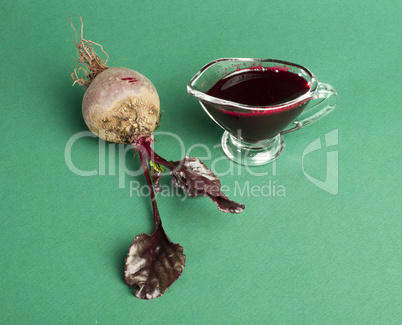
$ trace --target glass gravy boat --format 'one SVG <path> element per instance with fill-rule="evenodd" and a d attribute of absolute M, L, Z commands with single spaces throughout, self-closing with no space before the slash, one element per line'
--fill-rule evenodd
<path fill-rule="evenodd" d="M 225 130 L 221 140 L 223 150 L 228 157 L 237 163 L 250 166 L 257 166 L 271 162 L 280 155 L 284 147 L 283 135 L 303 127 L 316 121 L 333 110 L 337 104 L 338 94 L 331 85 L 318 82 L 313 73 L 303 66 L 280 60 L 244 58 L 222 58 L 208 63 L 196 73 L 187 85 L 188 93 L 196 98 L 209 116 L 214 121 Z M 268 103 L 251 104 L 236 99 L 232 100 L 231 96 L 251 99 L 250 91 L 256 91 L 256 97 L 262 95 L 278 99 L 282 96 L 282 92 L 287 92 L 283 99 L 272 104 Z M 256 90 L 255 84 L 249 84 L 242 95 L 244 81 L 255 79 L 261 73 L 269 74 L 271 88 L 267 87 L 262 90 Z M 219 82 L 220 90 L 234 86 L 239 87 L 228 97 L 211 94 L 212 87 L 216 88 Z M 293 79 L 300 83 L 304 88 L 304 92 L 292 93 L 293 89 L 289 82 Z"/>

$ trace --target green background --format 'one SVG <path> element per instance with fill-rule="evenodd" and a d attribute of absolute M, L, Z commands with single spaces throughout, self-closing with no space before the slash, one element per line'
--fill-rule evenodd
<path fill-rule="evenodd" d="M 3 1 L 0 6 L 1 48 L 1 218 L 1 303 L 0 324 L 233 324 L 256 323 L 281 324 L 402 324 L 402 230 L 400 202 L 401 120 L 401 8 L 400 1 L 203 1 L 25 1 Z M 65 156 L 65 149 L 72 137 L 87 129 L 81 115 L 82 88 L 72 85 L 70 74 L 76 66 L 74 36 L 68 16 L 79 29 L 78 13 L 84 18 L 84 37 L 102 44 L 109 55 L 111 65 L 129 67 L 147 76 L 157 88 L 164 112 L 159 132 L 172 132 L 181 142 L 171 135 L 157 134 L 156 150 L 167 159 L 178 159 L 195 144 L 200 144 L 191 151 L 221 176 L 229 197 L 245 204 L 247 209 L 240 215 L 222 214 L 208 198 L 185 199 L 181 192 L 157 197 L 162 220 L 169 238 L 183 246 L 187 261 L 182 277 L 160 298 L 150 301 L 137 300 L 123 280 L 124 258 L 136 234 L 153 231 L 150 200 L 129 187 L 146 185 L 143 176 L 128 176 L 121 169 L 126 167 L 133 171 L 139 168 L 138 158 L 121 146 L 106 144 L 104 154 L 102 144 L 86 133 L 73 144 L 70 159 L 82 171 L 96 171 L 94 176 L 81 176 L 69 169 Z M 303 65 L 312 70 L 320 81 L 332 84 L 339 92 L 339 102 L 335 111 L 315 124 L 285 136 L 286 149 L 274 164 L 256 168 L 239 167 L 225 159 L 219 145 L 222 130 L 207 117 L 195 99 L 186 93 L 186 83 L 205 64 L 220 57 L 253 57 L 282 59 Z M 313 184 L 306 175 L 325 181 L 327 153 L 338 153 L 338 164 L 330 165 L 340 173 L 331 186 L 339 191 L 334 195 Z M 316 138 L 321 140 L 322 148 L 306 156 L 302 167 L 303 152 Z M 338 130 L 337 145 L 325 148 L 325 134 Z"/>

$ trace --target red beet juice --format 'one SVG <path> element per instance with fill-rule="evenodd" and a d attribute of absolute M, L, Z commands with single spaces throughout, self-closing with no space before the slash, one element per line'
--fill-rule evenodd
<path fill-rule="evenodd" d="M 257 108 L 248 110 L 240 109 L 229 110 L 221 105 L 203 101 L 204 106 L 215 119 L 220 124 L 232 134 L 236 136 L 240 139 L 249 142 L 257 142 L 262 140 L 266 140 L 277 135 L 287 126 L 294 121 L 307 105 L 309 98 L 292 105 L 287 105 L 273 110 L 271 106 L 277 106 L 293 100 L 308 92 L 310 88 L 307 80 L 297 74 L 287 71 L 287 68 L 278 69 L 274 68 L 258 69 L 245 69 L 234 72 L 222 78 L 206 92 L 206 94 L 220 99 L 251 106 Z"/>

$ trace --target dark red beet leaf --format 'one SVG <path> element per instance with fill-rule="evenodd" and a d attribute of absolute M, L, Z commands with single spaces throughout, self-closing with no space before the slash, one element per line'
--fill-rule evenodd
<path fill-rule="evenodd" d="M 132 144 L 133 148 L 140 151 L 149 161 L 168 168 L 173 179 L 174 185 L 183 189 L 186 195 L 192 197 L 196 197 L 201 195 L 209 197 L 214 202 L 218 205 L 220 211 L 234 213 L 239 213 L 243 211 L 245 206 L 228 199 L 226 195 L 221 191 L 221 184 L 219 178 L 209 169 L 198 158 L 185 156 L 181 161 L 168 161 L 156 154 L 151 147 L 151 145 L 154 140 L 150 137 L 145 137 L 143 136 L 136 139 Z M 157 174 L 155 185 L 158 190 L 160 174 Z M 155 172 L 152 168 L 151 171 Z"/>
<path fill-rule="evenodd" d="M 167 161 L 158 155 L 152 150 L 151 145 L 153 138 L 149 136 L 141 136 L 133 140 L 132 147 L 139 152 L 142 166 L 150 192 L 154 216 L 154 231 L 151 235 L 143 234 L 137 235 L 129 249 L 125 264 L 125 281 L 130 287 L 138 286 L 134 293 L 139 299 L 153 299 L 161 296 L 181 275 L 185 265 L 186 258 L 183 252 L 183 247 L 170 241 L 163 228 L 157 206 L 154 190 L 160 190 L 159 181 L 161 177 L 162 166 L 168 168 L 173 180 L 174 185 L 183 189 L 186 194 L 191 197 L 196 197 L 201 195 L 209 197 L 217 204 L 219 209 L 224 212 L 239 213 L 244 210 L 244 205 L 229 200 L 221 190 L 221 183 L 217 176 L 202 163 L 198 158 L 185 156 L 181 161 Z M 148 171 L 147 160 L 150 166 Z"/>
<path fill-rule="evenodd" d="M 154 217 L 154 231 L 151 235 L 143 234 L 136 236 L 129 250 L 125 263 L 125 281 L 131 287 L 136 286 L 140 287 L 134 293 L 139 299 L 153 299 L 161 296 L 180 276 L 184 268 L 186 258 L 183 252 L 183 247 L 178 244 L 172 243 L 163 229 L 158 209 L 150 175 L 147 168 L 146 161 L 141 152 L 139 152 L 142 166 L 147 183 L 150 190 Z"/>
<path fill-rule="evenodd" d="M 244 210 L 245 206 L 228 199 L 226 195 L 221 190 L 221 184 L 219 178 L 209 169 L 198 158 L 185 156 L 183 160 L 173 163 L 177 167 L 170 170 L 174 185 L 182 188 L 187 196 L 196 197 L 201 195 L 209 197 L 214 202 L 218 205 L 220 211 L 234 213 L 239 213 Z"/>
<path fill-rule="evenodd" d="M 185 265 L 186 256 L 183 253 L 183 247 L 178 244 L 172 243 L 165 233 L 160 222 L 157 229 L 151 235 L 145 234 L 141 234 L 136 237 L 131 245 L 126 259 L 125 268 L 125 281 L 130 287 L 139 286 L 138 290 L 134 291 L 135 296 L 141 299 L 153 299 L 161 296 L 181 275 Z"/>

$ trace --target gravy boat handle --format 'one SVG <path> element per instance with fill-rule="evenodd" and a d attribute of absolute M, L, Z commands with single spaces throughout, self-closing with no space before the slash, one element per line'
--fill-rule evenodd
<path fill-rule="evenodd" d="M 335 89 L 331 85 L 324 83 L 318 83 L 317 91 L 312 97 L 309 105 L 297 119 L 284 130 L 280 134 L 282 135 L 299 129 L 305 126 L 313 123 L 325 116 L 335 109 L 338 101 L 338 95 Z"/>

